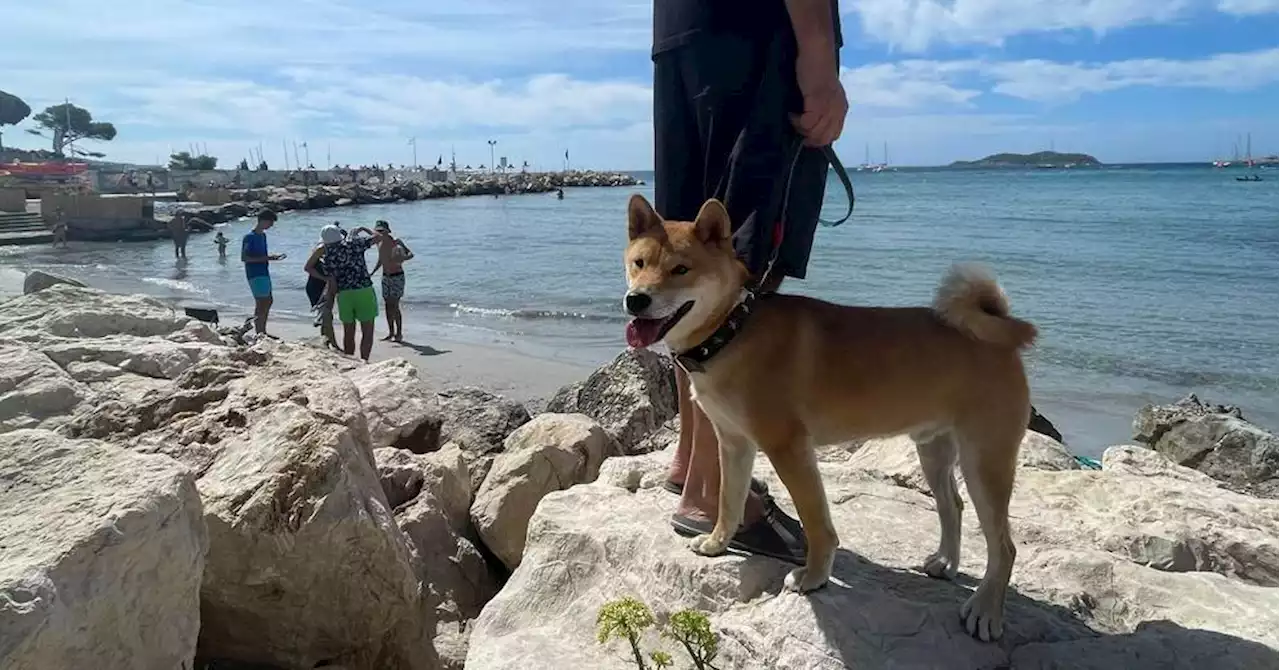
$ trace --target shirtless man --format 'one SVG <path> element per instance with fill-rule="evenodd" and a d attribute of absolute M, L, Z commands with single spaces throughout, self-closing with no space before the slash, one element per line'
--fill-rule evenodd
<path fill-rule="evenodd" d="M 375 274 L 380 267 L 383 271 L 382 282 L 382 290 L 389 332 L 384 341 L 392 340 L 399 342 L 403 340 L 402 315 L 399 304 L 405 289 L 405 278 L 402 263 L 414 257 L 413 252 L 400 240 L 391 235 L 389 223 L 384 220 L 378 220 L 373 229 L 380 234 L 378 244 L 378 260 L 373 270 Z"/>

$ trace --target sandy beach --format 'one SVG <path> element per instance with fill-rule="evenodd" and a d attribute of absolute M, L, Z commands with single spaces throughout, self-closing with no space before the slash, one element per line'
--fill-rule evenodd
<path fill-rule="evenodd" d="M 562 386 L 583 379 L 592 372 L 591 368 L 570 363 L 539 358 L 509 348 L 443 339 L 433 336 L 428 343 L 376 341 L 371 356 L 373 362 L 400 357 L 406 359 L 420 371 L 423 380 L 435 390 L 464 386 L 474 386 L 527 403 L 548 399 Z M 268 332 L 284 339 L 305 341 L 318 346 L 324 346 L 318 330 L 308 322 L 282 319 L 269 321 Z M 335 325 L 341 342 L 341 325 Z M 377 334 L 381 337 L 385 333 L 380 326 Z"/>

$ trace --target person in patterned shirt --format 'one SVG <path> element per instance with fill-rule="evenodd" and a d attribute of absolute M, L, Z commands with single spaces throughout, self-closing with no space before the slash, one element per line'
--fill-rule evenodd
<path fill-rule="evenodd" d="M 359 227 L 344 237 L 340 228 L 332 224 L 322 228 L 321 235 L 324 244 L 313 251 L 305 267 L 308 274 L 326 281 L 330 292 L 336 296 L 340 321 L 343 326 L 343 351 L 349 355 L 355 354 L 355 335 L 357 323 L 361 329 L 360 356 L 367 361 L 371 354 L 378 308 L 376 296 L 364 254 L 379 241 L 380 234 L 365 227 Z M 323 271 L 316 266 L 323 261 Z"/>

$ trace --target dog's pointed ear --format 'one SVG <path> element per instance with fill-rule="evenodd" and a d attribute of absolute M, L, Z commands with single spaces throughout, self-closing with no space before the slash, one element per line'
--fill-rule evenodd
<path fill-rule="evenodd" d="M 706 201 L 698 213 L 694 223 L 695 233 L 699 239 L 705 243 L 727 241 L 731 235 L 731 224 L 729 215 L 723 204 L 717 199 L 713 198 Z"/>
<path fill-rule="evenodd" d="M 643 195 L 636 193 L 629 198 L 627 215 L 628 225 L 628 240 L 634 240 L 655 228 L 661 228 L 663 221 Z"/>

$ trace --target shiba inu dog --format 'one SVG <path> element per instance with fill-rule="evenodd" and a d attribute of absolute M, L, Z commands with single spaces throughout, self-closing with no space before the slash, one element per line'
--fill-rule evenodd
<path fill-rule="evenodd" d="M 711 533 L 693 538 L 692 550 L 707 556 L 723 553 L 741 522 L 756 450 L 764 451 L 792 497 L 809 543 L 804 565 L 787 575 L 785 588 L 806 593 L 828 582 L 838 544 L 813 447 L 857 439 L 906 434 L 915 440 L 923 470 L 935 498 L 942 533 L 937 551 L 925 559 L 921 570 L 934 577 L 953 579 L 959 562 L 962 503 L 953 472 L 958 459 L 987 543 L 987 567 L 980 585 L 960 610 L 967 632 L 987 642 L 1002 635 L 1005 596 L 1016 552 L 1009 530 L 1008 511 L 1018 452 L 1030 413 L 1028 384 L 1020 354 L 1037 337 L 1034 325 L 1011 316 L 1005 295 L 991 276 L 978 267 L 958 266 L 943 280 L 931 308 L 849 307 L 795 295 L 755 295 L 744 290 L 749 274 L 733 253 L 729 216 L 720 201 L 708 200 L 692 222 L 663 221 L 642 196 L 633 195 L 628 206 L 628 242 L 624 258 L 628 286 L 623 305 L 632 318 L 626 329 L 628 344 L 641 349 L 663 340 L 690 374 L 694 397 L 713 423 L 720 443 L 721 483 L 717 523 Z"/>

